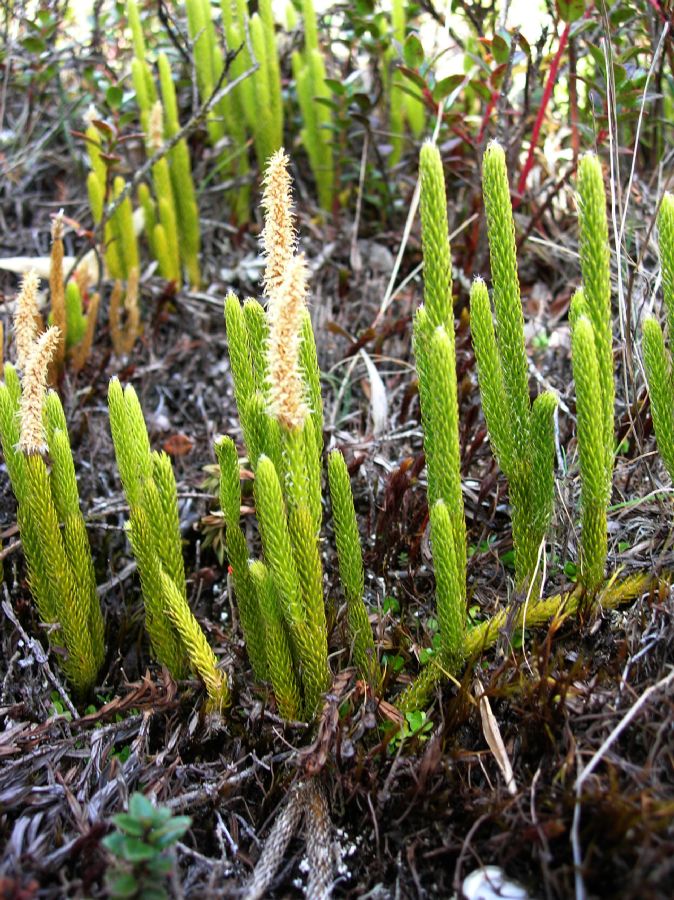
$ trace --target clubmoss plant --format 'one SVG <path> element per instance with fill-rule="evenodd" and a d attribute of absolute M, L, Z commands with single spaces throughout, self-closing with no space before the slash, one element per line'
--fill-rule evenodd
<path fill-rule="evenodd" d="M 18 299 L 15 321 L 17 354 L 21 377 L 9 362 L 4 366 L 4 384 L 0 385 L 0 439 L 13 490 L 18 504 L 17 519 L 28 570 L 30 588 L 42 621 L 50 626 L 50 642 L 65 651 L 60 665 L 76 692 L 85 696 L 93 688 L 104 658 L 104 625 L 96 590 L 93 564 L 84 522 L 80 508 L 72 454 L 62 407 L 57 394 L 46 390 L 47 368 L 59 342 L 58 328 L 54 325 L 38 337 L 36 323 L 38 278 L 32 272 L 24 279 Z"/>
<path fill-rule="evenodd" d="M 239 466 L 234 444 L 226 437 L 215 446 L 221 469 L 220 497 L 226 526 L 226 543 L 246 641 L 255 673 L 270 678 L 281 714 L 288 718 L 314 718 L 330 680 L 319 534 L 322 519 L 321 466 L 323 440 L 320 383 L 314 340 L 306 306 L 307 280 L 305 259 L 296 253 L 288 159 L 282 150 L 269 159 L 263 199 L 265 222 L 262 239 L 265 258 L 264 291 L 267 302 L 266 314 L 255 301 L 247 301 L 243 308 L 232 294 L 226 299 L 225 314 L 236 399 L 250 466 L 255 473 L 254 490 L 257 518 L 261 534 L 264 562 L 250 564 L 239 523 L 240 489 Z M 329 470 L 341 568 L 344 574 L 349 626 L 355 661 L 365 679 L 379 686 L 379 674 L 369 622 L 363 601 L 362 564 L 347 475 L 341 458 L 331 457 Z"/>
<path fill-rule="evenodd" d="M 237 187 L 233 206 L 234 216 L 240 224 L 248 223 L 251 215 L 251 184 L 248 146 L 251 134 L 258 159 L 261 148 L 262 134 L 269 134 L 268 126 L 269 116 L 256 116 L 256 109 L 265 108 L 256 106 L 258 95 L 252 76 L 243 79 L 232 92 L 223 99 L 218 110 L 223 127 L 224 147 L 220 154 L 218 165 L 225 172 L 230 172 Z M 238 51 L 229 68 L 231 81 L 242 76 L 254 66 L 250 51 L 250 35 L 248 5 L 243 1 L 221 0 L 222 19 L 227 47 L 234 51 Z M 225 61 L 217 50 L 213 70 L 221 77 L 224 70 Z"/>
<path fill-rule="evenodd" d="M 646 318 L 643 325 L 643 355 L 649 390 L 651 410 L 658 448 L 670 477 L 674 482 L 674 375 L 672 365 L 671 344 L 674 337 L 674 195 L 666 193 L 663 198 L 658 217 L 658 231 L 663 290 L 663 296 L 668 346 L 666 346 L 663 331 L 657 319 L 652 316 Z"/>
<path fill-rule="evenodd" d="M 451 264 L 444 175 L 439 151 L 433 143 L 427 142 L 422 148 L 420 157 L 422 246 L 424 262 L 424 302 L 417 312 L 414 325 L 414 351 L 416 356 L 427 471 L 432 550 L 436 573 L 438 614 L 444 663 L 454 669 L 463 659 L 463 635 L 465 628 L 465 593 L 466 533 L 461 483 Z"/>
<path fill-rule="evenodd" d="M 231 175 L 237 186 L 235 209 L 237 221 L 246 223 L 250 217 L 250 186 L 247 141 L 251 135 L 260 171 L 272 153 L 280 148 L 283 138 L 283 111 L 280 66 L 271 0 L 262 0 L 257 6 L 258 11 L 250 15 L 246 3 L 221 0 L 222 23 L 227 47 L 236 53 L 225 74 L 225 59 L 220 49 L 209 4 L 203 0 L 190 0 L 187 4 L 189 33 L 194 45 L 194 51 L 200 95 L 204 101 L 211 95 L 226 73 L 233 80 L 257 65 L 257 69 L 221 99 L 209 120 L 209 135 L 214 146 L 225 145 L 221 152 L 218 167 Z M 260 115 L 259 110 L 265 110 L 265 115 Z"/>
<path fill-rule="evenodd" d="M 554 441 L 553 418 L 557 397 L 547 390 L 530 405 L 527 361 L 525 352 L 524 325 L 517 269 L 514 227 L 504 152 L 494 141 L 485 152 L 483 164 L 483 191 L 487 221 L 496 323 L 495 329 L 486 285 L 479 278 L 473 283 L 470 296 L 471 330 L 476 357 L 481 398 L 492 450 L 509 483 L 515 556 L 516 582 L 519 591 L 528 588 L 536 571 L 540 545 L 544 541 L 552 513 L 554 494 Z M 538 589 L 538 582 L 534 582 L 534 594 Z"/>
<path fill-rule="evenodd" d="M 117 378 L 110 381 L 108 396 L 111 429 L 120 476 L 130 510 L 129 537 L 138 566 L 146 615 L 146 625 L 155 657 L 166 666 L 176 679 L 185 678 L 191 667 L 205 683 L 211 710 L 221 711 L 231 704 L 227 675 L 217 667 L 217 661 L 188 604 L 179 521 L 176 484 L 169 457 L 164 453 L 152 452 L 140 405 L 133 387 L 129 385 L 123 390 Z"/>
<path fill-rule="evenodd" d="M 364 602 L 364 572 L 361 545 L 347 465 L 340 450 L 333 450 L 328 457 L 328 475 L 334 523 L 340 578 L 346 600 L 349 631 L 353 645 L 353 657 L 360 672 L 376 690 L 381 689 L 381 673 L 377 658 L 370 622 Z"/>
<path fill-rule="evenodd" d="M 596 594 L 603 580 L 607 553 L 607 512 L 611 493 L 614 450 L 614 402 L 615 394 L 613 370 L 610 265 L 605 191 L 600 161 L 592 154 L 587 154 L 580 160 L 578 176 L 579 244 L 583 288 L 574 295 L 570 313 L 572 328 L 572 358 L 577 397 L 577 417 L 581 483 L 581 580 L 589 594 Z"/>
<path fill-rule="evenodd" d="M 577 190 L 579 221 L 579 246 L 583 287 L 584 307 L 593 329 L 600 383 L 601 421 L 604 447 L 606 492 L 610 497 L 614 454 L 614 415 L 615 393 L 613 363 L 610 264 L 610 256 L 606 207 L 606 197 L 601 165 L 595 154 L 587 153 L 579 163 Z"/>
<path fill-rule="evenodd" d="M 177 225 L 180 243 L 180 255 L 188 274 L 189 282 L 192 288 L 198 288 L 201 280 L 199 263 L 200 243 L 201 239 L 198 207 L 192 175 L 190 156 L 186 140 L 182 138 L 171 150 L 168 155 L 171 183 L 177 214 Z M 170 64 L 165 54 L 161 53 L 158 58 L 158 68 L 164 115 L 165 131 L 166 140 L 172 138 L 180 132 L 177 99 Z"/>
<path fill-rule="evenodd" d="M 601 403 L 602 389 L 595 330 L 588 314 L 588 310 L 583 291 L 579 290 L 574 296 L 571 309 L 572 333 L 572 364 L 576 390 L 577 436 L 580 464 L 581 486 L 581 540 L 580 571 L 582 583 L 591 594 L 596 593 L 603 581 L 607 550 L 607 502 L 605 459 L 605 437 Z"/>
<path fill-rule="evenodd" d="M 153 235 L 153 243 L 162 276 L 180 286 L 181 278 L 180 236 L 178 230 L 178 218 L 168 159 L 164 155 L 152 166 L 152 178 L 158 213 Z M 150 154 L 162 149 L 164 142 L 163 109 L 160 101 L 156 101 L 150 112 L 147 139 Z"/>

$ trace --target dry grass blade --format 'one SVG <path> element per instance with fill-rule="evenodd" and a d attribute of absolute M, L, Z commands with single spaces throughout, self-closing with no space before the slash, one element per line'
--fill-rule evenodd
<path fill-rule="evenodd" d="M 508 792 L 513 796 L 518 792 L 511 765 L 500 731 L 498 724 L 494 716 L 483 686 L 479 679 L 475 681 L 475 695 L 478 701 L 483 732 L 488 745 L 504 778 Z"/>
<path fill-rule="evenodd" d="M 373 428 L 375 436 L 379 435 L 386 430 L 388 419 L 388 402 L 386 389 L 384 384 L 374 363 L 365 350 L 361 349 L 360 353 L 366 367 L 370 384 L 370 411 L 373 423 Z"/>

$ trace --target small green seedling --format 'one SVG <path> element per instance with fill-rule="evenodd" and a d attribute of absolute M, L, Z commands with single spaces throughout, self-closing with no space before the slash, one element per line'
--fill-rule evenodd
<path fill-rule="evenodd" d="M 428 740 L 433 727 L 432 720 L 428 717 L 427 713 L 421 710 L 412 710 L 405 713 L 405 719 L 399 730 L 393 737 L 388 745 L 389 752 L 393 752 L 403 743 L 414 738 L 423 743 Z"/>
<path fill-rule="evenodd" d="M 168 807 L 155 807 L 150 800 L 140 793 L 135 793 L 130 797 L 128 812 L 116 815 L 112 820 L 116 830 L 102 840 L 102 845 L 117 859 L 107 875 L 107 887 L 110 897 L 116 900 L 131 898 L 146 900 L 163 900 L 169 896 L 163 884 L 172 871 L 174 863 L 173 845 L 182 837 L 191 825 L 191 818 L 187 816 L 174 816 Z"/>

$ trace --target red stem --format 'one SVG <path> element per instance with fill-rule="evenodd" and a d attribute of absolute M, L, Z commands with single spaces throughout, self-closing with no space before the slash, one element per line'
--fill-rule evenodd
<path fill-rule="evenodd" d="M 476 141 L 477 146 L 480 146 L 490 118 L 491 114 L 496 106 L 499 97 L 498 92 L 493 92 L 485 110 L 479 132 Z"/>
<path fill-rule="evenodd" d="M 531 140 L 528 154 L 520 175 L 517 190 L 519 197 L 515 198 L 515 205 L 519 205 L 526 183 L 528 175 L 533 165 L 535 152 L 540 132 L 557 77 L 563 53 L 567 43 L 571 24 L 567 23 L 559 41 L 559 46 L 549 70 L 541 102 L 532 132 Z"/>

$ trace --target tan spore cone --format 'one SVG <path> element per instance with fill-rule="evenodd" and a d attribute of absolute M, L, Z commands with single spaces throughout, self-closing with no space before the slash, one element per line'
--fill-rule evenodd
<path fill-rule="evenodd" d="M 28 357 L 23 374 L 20 408 L 20 432 L 19 449 L 27 455 L 47 453 L 43 421 L 43 410 L 47 387 L 47 376 L 49 364 L 56 350 L 60 337 L 60 332 L 56 326 L 52 326 L 36 340 Z"/>
<path fill-rule="evenodd" d="M 59 339 L 54 353 L 49 381 L 55 381 L 64 364 L 65 356 L 66 319 L 65 290 L 63 267 L 64 250 L 63 243 L 64 226 L 62 209 L 53 219 L 51 233 L 52 241 L 49 282 L 50 290 L 50 299 L 53 323 L 59 330 Z"/>
<path fill-rule="evenodd" d="M 14 318 L 14 330 L 16 346 L 17 364 L 21 371 L 25 371 L 28 360 L 31 354 L 38 329 L 38 324 L 39 315 L 37 298 L 40 281 L 36 271 L 30 271 L 25 276 L 21 284 L 18 296 Z"/>
<path fill-rule="evenodd" d="M 281 285 L 272 291 L 269 304 L 269 316 L 270 330 L 268 355 L 269 359 L 270 397 L 272 411 L 280 423 L 288 429 L 298 428 L 303 425 L 309 413 L 305 397 L 305 384 L 299 367 L 302 321 L 306 306 L 307 280 L 306 262 L 303 255 L 293 256 L 287 265 Z"/>
<path fill-rule="evenodd" d="M 269 158 L 264 180 L 265 186 L 262 199 L 262 206 L 265 212 L 265 223 L 261 238 L 266 264 L 264 278 L 265 295 L 271 300 L 271 294 L 282 286 L 286 268 L 296 251 L 296 234 L 293 222 L 293 210 L 289 158 L 282 147 Z"/>
<path fill-rule="evenodd" d="M 267 166 L 262 204 L 265 211 L 265 223 L 261 238 L 266 262 L 264 277 L 264 291 L 267 298 L 267 315 L 269 326 L 268 356 L 271 412 L 286 429 L 301 428 L 309 413 L 306 397 L 306 389 L 300 367 L 300 352 L 303 319 L 305 314 L 307 293 L 307 268 L 304 255 L 296 253 L 296 234 L 294 225 L 290 174 L 288 170 L 289 158 L 281 148 L 271 157 Z"/>

